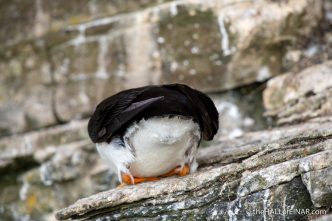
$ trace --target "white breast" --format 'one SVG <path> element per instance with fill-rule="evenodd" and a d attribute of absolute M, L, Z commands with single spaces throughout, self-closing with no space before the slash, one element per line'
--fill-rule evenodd
<path fill-rule="evenodd" d="M 97 145 L 98 151 L 106 161 L 108 161 L 111 168 L 116 172 L 125 172 L 137 177 L 147 177 L 158 176 L 166 173 L 178 166 L 182 166 L 186 163 L 191 166 L 191 172 L 195 171 L 197 166 L 195 157 L 200 138 L 200 130 L 199 125 L 190 119 L 182 117 L 154 117 L 133 124 L 128 128 L 124 136 L 125 147 L 119 146 L 119 138 L 114 138 L 110 144 L 102 143 Z"/>

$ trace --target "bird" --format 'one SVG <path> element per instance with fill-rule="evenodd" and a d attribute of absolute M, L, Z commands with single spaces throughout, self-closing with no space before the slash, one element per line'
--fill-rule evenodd
<path fill-rule="evenodd" d="M 130 185 L 150 181 L 154 181 L 174 175 L 183 176 L 196 171 L 198 166 L 196 159 L 197 151 L 201 140 L 212 140 L 219 127 L 218 112 L 212 100 L 205 94 L 184 84 L 165 84 L 163 85 L 150 85 L 122 91 L 101 101 L 96 107 L 88 122 L 88 133 L 90 138 L 96 145 L 97 152 L 110 168 L 118 177 L 120 185 Z"/>

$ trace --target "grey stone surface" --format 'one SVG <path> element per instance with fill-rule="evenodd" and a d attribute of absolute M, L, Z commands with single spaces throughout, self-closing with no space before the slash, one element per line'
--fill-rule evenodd
<path fill-rule="evenodd" d="M 329 168 L 308 172 L 302 175 L 302 179 L 306 186 L 311 196 L 312 201 L 316 207 L 328 207 L 331 205 L 332 197 L 331 189 L 332 183 L 332 168 L 329 167 Z M 331 157 L 331 155 L 328 156 Z M 330 165 L 332 164 L 331 162 Z"/>
<path fill-rule="evenodd" d="M 290 73 L 274 78 L 268 82 L 266 89 L 263 96 L 264 100 L 264 104 L 267 110 L 266 115 L 276 117 L 279 124 L 283 124 L 298 121 L 302 121 L 319 116 L 330 115 L 332 110 L 331 90 L 332 84 L 332 61 L 330 60 L 324 63 L 308 68 L 298 73 Z"/>
<path fill-rule="evenodd" d="M 320 214 L 306 215 L 300 212 L 308 209 L 321 211 L 320 215 L 330 211 L 331 203 L 331 158 L 330 75 L 330 64 L 332 57 L 332 2 L 323 0 L 256 1 L 218 0 L 205 1 L 199 0 L 157 1 L 143 0 L 127 1 L 123 5 L 121 0 L 103 1 L 62 1 L 37 0 L 30 2 L 0 0 L 0 39 L 2 43 L 0 47 L 0 220 L 45 220 L 54 221 L 54 211 L 67 206 L 77 200 L 105 190 L 99 195 L 81 201 L 73 207 L 80 205 L 86 206 L 75 217 L 101 217 L 106 220 L 122 219 L 165 220 L 302 220 L 315 220 Z M 213 142 L 202 143 L 198 158 L 200 165 L 199 173 L 183 178 L 171 178 L 155 183 L 147 183 L 140 186 L 108 191 L 117 185 L 116 176 L 107 172 L 107 168 L 100 160 L 86 133 L 86 120 L 75 120 L 88 117 L 95 106 L 100 100 L 120 90 L 145 84 L 180 82 L 211 93 L 220 113 L 221 130 Z M 266 129 L 266 120 L 262 115 L 261 93 L 265 88 L 265 80 L 286 72 L 288 81 L 278 77 L 269 81 L 266 94 L 269 90 L 266 115 L 276 118 L 278 124 L 295 124 L 291 126 Z M 258 213 L 265 209 L 291 209 L 292 214 Z M 262 130 L 254 133 L 247 133 L 253 130 Z M 307 123 L 296 124 L 299 120 Z"/>
<path fill-rule="evenodd" d="M 42 44 L 36 42 L 22 45 L 15 48 L 6 49 L 6 51 L 0 50 L 0 80 L 1 84 L 0 91 L 0 136 L 9 135 L 15 133 L 47 126 L 53 125 L 57 122 L 52 110 L 52 97 L 53 89 L 50 63 L 47 60 L 47 55 Z"/>
<path fill-rule="evenodd" d="M 1 139 L 0 152 L 0 174 L 1 178 L 0 185 L 0 220 L 54 220 L 53 211 L 57 208 L 63 207 L 78 198 L 90 195 L 94 193 L 115 187 L 117 183 L 117 177 L 113 174 L 108 172 L 106 167 L 98 156 L 94 146 L 87 138 L 86 125 L 86 120 L 79 122 L 75 122 L 39 131 L 27 133 L 21 136 L 10 137 Z"/>
<path fill-rule="evenodd" d="M 19 133 L 89 116 L 100 100 L 121 90 L 146 84 L 185 83 L 207 92 L 217 92 L 242 86 L 256 82 L 261 82 L 281 73 L 284 66 L 294 67 L 296 62 L 286 62 L 286 49 L 307 50 L 302 47 L 294 47 L 303 41 L 311 39 L 321 27 L 324 13 L 322 0 L 258 1 L 214 0 L 210 1 L 191 1 L 187 0 L 169 1 L 127 1 L 125 5 L 117 1 L 61 1 L 46 1 L 36 0 L 31 4 L 19 4 L 15 1 L 2 1 L 1 5 L 0 22 L 5 28 L 0 30 L 0 38 L 4 44 L 0 49 L 0 83 L 5 86 L 0 88 L 0 136 Z"/>
<path fill-rule="evenodd" d="M 290 127 L 277 128 L 271 131 L 262 131 L 261 134 L 269 133 L 269 138 L 262 143 L 250 143 L 244 138 L 239 138 L 243 143 L 237 146 L 229 147 L 228 151 L 233 153 L 229 158 L 226 165 L 222 164 L 222 157 L 211 162 L 207 156 L 218 155 L 227 149 L 222 146 L 203 149 L 199 156 L 200 168 L 198 172 L 181 178 L 172 177 L 155 182 L 151 182 L 109 190 L 79 200 L 72 205 L 57 212 L 56 217 L 61 220 L 71 218 L 80 218 L 92 220 L 101 220 L 139 219 L 156 220 L 170 219 L 179 220 L 191 219 L 226 220 L 267 220 L 272 219 L 281 220 L 304 220 L 308 218 L 310 210 L 328 208 L 332 206 L 331 195 L 330 180 L 332 141 L 331 119 L 323 118 L 316 121 Z M 252 141 L 262 136 L 257 132 L 244 135 L 250 137 Z"/>
<path fill-rule="evenodd" d="M 0 173 L 7 172 L 26 167 L 24 163 L 18 163 L 17 160 L 27 161 L 25 163 L 42 163 L 48 160 L 60 151 L 64 153 L 60 150 L 72 149 L 74 152 L 70 151 L 66 155 L 60 154 L 59 158 L 74 154 L 75 150 L 80 148 L 73 148 L 76 146 L 85 146 L 92 145 L 88 138 L 87 129 L 87 120 L 78 120 L 67 124 L 55 126 L 48 129 L 25 133 L 21 135 L 6 137 L 0 139 L 0 150 L 3 152 L 0 155 Z M 202 146 L 209 146 L 215 144 L 219 144 L 218 137 L 222 137 L 235 138 L 241 136 L 244 132 L 249 131 L 262 129 L 266 127 L 266 122 L 262 115 L 263 109 L 260 95 L 256 93 L 247 96 L 247 92 L 256 89 L 249 87 L 222 93 L 217 93 L 210 96 L 214 101 L 220 114 L 219 120 L 221 129 L 213 142 L 204 142 Z M 61 148 L 66 145 L 70 146 Z"/>
<path fill-rule="evenodd" d="M 87 214 L 101 213 L 112 220 L 118 217 L 135 219 L 147 213 L 146 219 L 156 220 L 165 219 L 213 219 L 221 217 L 223 211 L 227 211 L 225 220 L 231 220 L 235 217 L 256 220 L 265 218 L 259 208 L 264 208 L 263 196 L 270 200 L 265 205 L 275 205 L 267 208 L 281 208 L 279 202 L 293 199 L 286 205 L 291 207 L 296 200 L 296 208 L 317 209 L 317 206 L 330 207 L 329 172 L 331 165 L 331 117 L 313 119 L 306 123 L 256 132 L 246 133 L 236 139 L 225 137 L 217 137 L 215 142 L 208 147 L 200 149 L 198 160 L 200 165 L 199 172 L 183 178 L 170 178 L 154 183 L 147 183 L 133 187 L 128 187 L 118 190 L 111 190 L 80 201 L 74 208 L 82 204 L 81 211 L 91 211 Z M 1 203 L 0 215 L 10 220 L 14 219 L 11 214 L 15 213 L 19 217 L 29 217 L 33 219 L 54 220 L 52 211 L 68 205 L 78 199 L 116 186 L 116 176 L 107 173 L 107 167 L 102 163 L 93 146 L 86 138 L 86 121 L 82 121 L 26 134 L 19 137 L 5 138 L 1 140 L 1 161 L 4 165 L 1 170 L 0 195 Z M 264 214 L 272 219 L 279 219 L 281 214 Z M 247 214 L 255 208 L 262 214 Z M 22 173 L 14 176 L 10 174 L 20 169 Z M 300 218 L 301 213 L 293 216 L 295 220 Z M 301 196 L 305 197 L 301 203 L 297 202 Z"/>
<path fill-rule="evenodd" d="M 316 219 L 314 220 L 316 221 L 330 221 L 332 218 L 332 214 L 328 214 L 330 215 L 325 215 L 320 217 Z"/>
<path fill-rule="evenodd" d="M 0 30 L 0 38 L 3 45 L 2 46 L 10 45 L 35 38 L 44 36 L 59 30 L 65 26 L 91 20 L 102 17 L 115 15 L 121 13 L 133 11 L 164 2 L 163 0 L 154 1 L 148 0 L 140 0 L 128 1 L 123 5 L 121 0 L 106 1 L 104 0 L 96 2 L 92 0 L 87 0 L 79 1 L 75 0 L 70 2 L 61 0 L 56 1 L 48 0 L 35 0 L 28 3 L 16 0 L 14 1 L 1 1 L 1 13 L 0 26 L 6 30 Z"/>
<path fill-rule="evenodd" d="M 21 161 L 25 161 L 33 163 L 41 163 L 47 160 L 51 157 L 58 151 L 57 147 L 67 144 L 78 142 L 82 143 L 83 142 L 87 143 L 88 136 L 86 130 L 87 120 L 72 122 L 66 125 L 47 129 L 40 131 L 36 131 L 24 134 L 20 136 L 7 137 L 0 140 L 0 152 L 1 150 L 0 159 L 0 172 L 10 172 L 10 170 L 24 168 L 25 164 Z"/>

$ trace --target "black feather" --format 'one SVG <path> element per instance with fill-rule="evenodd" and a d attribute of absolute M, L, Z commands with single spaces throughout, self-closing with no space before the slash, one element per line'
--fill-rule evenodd
<path fill-rule="evenodd" d="M 180 84 L 173 84 L 169 85 L 164 85 L 167 87 L 172 88 L 179 91 L 185 95 L 191 103 L 192 106 L 197 114 L 199 124 L 202 129 L 203 135 L 203 139 L 208 140 L 212 140 L 214 136 L 217 132 L 219 127 L 219 115 L 217 110 L 212 100 L 208 96 L 201 92 L 193 89 L 186 85 Z"/>
<path fill-rule="evenodd" d="M 180 115 L 190 117 L 199 123 L 202 133 L 204 139 L 211 140 L 218 130 L 218 113 L 213 102 L 208 96 L 201 92 L 193 89 L 185 85 L 179 84 L 171 84 L 169 85 L 140 87 L 120 92 L 106 99 L 99 104 L 89 121 L 88 128 L 89 135 L 93 142 L 109 142 L 112 136 L 120 133 L 132 122 L 144 118 L 146 119 L 153 116 L 174 115 Z"/>

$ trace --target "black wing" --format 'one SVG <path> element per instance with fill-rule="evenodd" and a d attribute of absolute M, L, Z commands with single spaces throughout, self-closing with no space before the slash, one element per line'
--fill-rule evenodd
<path fill-rule="evenodd" d="M 199 124 L 202 131 L 202 135 L 205 140 L 211 140 L 218 130 L 218 113 L 211 99 L 203 93 L 181 84 L 170 84 L 172 85 L 153 86 L 149 86 L 127 90 L 119 93 L 108 98 L 103 101 L 98 105 L 89 122 L 88 127 L 89 136 L 93 142 L 109 142 L 112 136 L 123 129 L 123 127 L 132 121 L 147 117 L 167 115 L 180 115 L 193 117 Z"/>
<path fill-rule="evenodd" d="M 219 127 L 219 115 L 217 110 L 212 100 L 205 94 L 188 86 L 181 84 L 171 84 L 169 85 L 164 85 L 164 86 L 180 92 L 185 95 L 190 102 L 196 113 L 200 126 L 202 130 L 203 139 L 208 140 L 212 140 L 214 136 L 217 132 Z"/>
<path fill-rule="evenodd" d="M 109 141 L 112 135 L 118 130 L 125 124 L 138 114 L 155 102 L 163 99 L 163 97 L 161 96 L 144 100 L 142 101 L 134 102 L 135 99 L 145 91 L 148 89 L 144 87 L 143 88 L 133 89 L 121 92 L 108 98 L 103 101 L 97 106 L 95 111 L 91 117 L 88 124 L 88 132 L 91 139 L 94 143 Z"/>

